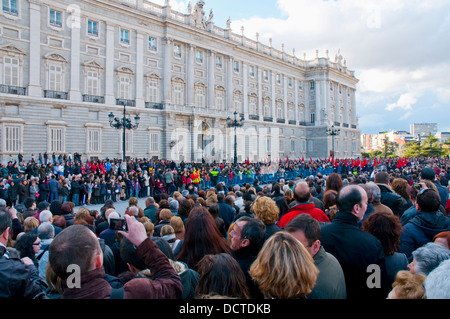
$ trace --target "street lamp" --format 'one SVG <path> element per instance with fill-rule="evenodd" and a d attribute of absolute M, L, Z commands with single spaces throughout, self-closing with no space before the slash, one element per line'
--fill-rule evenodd
<path fill-rule="evenodd" d="M 417 141 L 418 145 L 418 149 L 419 153 L 418 156 L 420 159 L 421 145 L 421 137 L 419 133 L 418 136 L 418 143 Z"/>
<path fill-rule="evenodd" d="M 123 130 L 122 134 L 123 134 L 122 142 L 123 154 L 123 164 L 125 167 L 126 159 L 126 146 L 125 142 L 126 138 L 126 130 L 136 129 L 139 125 L 140 119 L 139 115 L 134 116 L 135 124 L 131 124 L 131 119 L 126 117 L 126 106 L 127 105 L 123 104 L 123 115 L 122 119 L 118 119 L 120 118 L 114 116 L 113 112 L 112 112 L 108 115 L 109 121 L 110 126 L 117 129 L 121 129 Z"/>
<path fill-rule="evenodd" d="M 227 125 L 229 128 L 234 127 L 234 164 L 237 165 L 237 138 L 236 131 L 237 127 L 242 127 L 244 124 L 244 117 L 243 115 L 239 121 L 238 122 L 237 117 L 238 114 L 235 110 L 234 115 L 234 120 L 231 120 L 229 116 L 227 119 Z"/>
<path fill-rule="evenodd" d="M 329 136 L 332 136 L 332 147 L 333 161 L 335 157 L 335 152 L 334 147 L 335 143 L 334 142 L 334 137 L 340 134 L 340 129 L 336 129 L 335 130 L 334 125 L 332 125 L 331 128 L 326 130 L 326 134 Z"/>

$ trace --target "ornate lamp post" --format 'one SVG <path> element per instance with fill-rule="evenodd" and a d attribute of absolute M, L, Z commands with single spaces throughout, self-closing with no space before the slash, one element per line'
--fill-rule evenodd
<path fill-rule="evenodd" d="M 421 137 L 419 133 L 418 138 L 418 143 L 417 141 L 418 145 L 418 149 L 419 153 L 418 155 L 419 155 L 418 157 L 420 157 L 421 153 L 420 155 L 421 152 Z"/>
<path fill-rule="evenodd" d="M 113 112 L 112 112 L 108 115 L 109 121 L 110 126 L 117 129 L 123 129 L 122 136 L 123 159 L 123 165 L 125 165 L 126 161 L 126 130 L 136 129 L 139 125 L 140 119 L 139 115 L 134 116 L 135 124 L 132 124 L 131 119 L 126 117 L 126 107 L 124 103 L 123 108 L 123 115 L 122 119 L 118 119 L 120 118 L 114 116 Z"/>
<path fill-rule="evenodd" d="M 234 127 L 234 164 L 237 165 L 237 138 L 236 131 L 237 127 L 242 127 L 244 124 L 244 117 L 242 117 L 238 122 L 237 117 L 238 114 L 235 110 L 234 115 L 234 120 L 231 120 L 229 116 L 227 119 L 227 125 L 229 128 Z"/>
<path fill-rule="evenodd" d="M 334 137 L 340 134 L 340 129 L 335 129 L 333 124 L 331 127 L 331 129 L 327 129 L 326 132 L 327 135 L 332 137 L 332 147 L 333 161 L 335 157 L 335 150 L 334 148 L 335 144 Z"/>

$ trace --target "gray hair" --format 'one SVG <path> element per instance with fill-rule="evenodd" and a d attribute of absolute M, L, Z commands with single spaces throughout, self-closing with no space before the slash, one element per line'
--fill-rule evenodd
<path fill-rule="evenodd" d="M 4 199 L 0 199 L 0 207 L 6 207 L 7 205 L 6 206 L 6 201 Z"/>
<path fill-rule="evenodd" d="M 424 283 L 425 293 L 428 299 L 450 299 L 450 276 L 449 278 L 450 270 L 450 259 L 449 259 L 442 262 L 439 266 L 429 273 Z"/>
<path fill-rule="evenodd" d="M 415 273 L 422 273 L 427 275 L 433 270 L 438 267 L 441 262 L 445 260 L 450 259 L 450 251 L 444 247 L 435 243 L 431 242 L 415 250 L 412 254 L 416 262 Z"/>
<path fill-rule="evenodd" d="M 145 201 L 147 204 L 154 204 L 155 202 L 154 198 L 152 197 L 147 197 Z"/>
<path fill-rule="evenodd" d="M 112 218 L 116 218 L 116 219 L 120 218 L 120 215 L 115 211 L 111 212 L 108 216 L 108 224 L 110 223 L 110 219 Z"/>
<path fill-rule="evenodd" d="M 53 214 L 48 210 L 43 210 L 39 215 L 39 219 L 41 223 L 48 222 L 50 221 L 53 216 Z"/>
<path fill-rule="evenodd" d="M 370 187 L 372 191 L 373 201 L 374 202 L 380 202 L 381 200 L 381 190 L 378 185 L 377 185 L 373 182 L 369 182 L 365 184 Z"/>
<path fill-rule="evenodd" d="M 50 239 L 54 237 L 54 227 L 51 223 L 47 221 L 40 224 L 37 231 L 38 233 L 38 237 L 41 239 Z"/>
<path fill-rule="evenodd" d="M 132 214 L 134 215 L 132 216 L 136 216 L 134 217 L 138 216 L 139 212 L 139 210 L 137 206 L 131 206 L 128 208 L 128 212 Z"/>

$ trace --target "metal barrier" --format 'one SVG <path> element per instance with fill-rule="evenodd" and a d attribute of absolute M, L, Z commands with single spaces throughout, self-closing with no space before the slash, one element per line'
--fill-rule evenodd
<path fill-rule="evenodd" d="M 226 187 L 238 185 L 243 186 L 247 184 L 253 185 L 255 179 L 259 179 L 260 184 L 269 184 L 275 182 L 280 182 L 281 179 L 284 179 L 285 181 L 294 180 L 298 178 L 306 178 L 310 176 L 317 176 L 317 174 L 328 175 L 333 173 L 333 168 L 318 168 L 317 170 L 309 169 L 302 169 L 291 171 L 278 172 L 274 173 L 266 174 L 256 174 L 254 173 L 250 174 L 234 175 L 231 179 L 227 176 L 218 176 L 218 182 L 224 183 Z"/>

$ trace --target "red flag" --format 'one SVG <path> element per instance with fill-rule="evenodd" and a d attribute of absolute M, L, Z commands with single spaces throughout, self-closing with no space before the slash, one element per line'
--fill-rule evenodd
<path fill-rule="evenodd" d="M 286 159 L 286 162 L 290 161 L 289 160 L 288 156 Z"/>
<path fill-rule="evenodd" d="M 310 156 L 310 162 L 312 162 L 312 158 Z"/>
<path fill-rule="evenodd" d="M 302 154 L 302 160 L 300 161 L 304 162 L 304 158 Z"/>
<path fill-rule="evenodd" d="M 345 166 L 348 166 L 347 157 L 345 160 Z"/>

